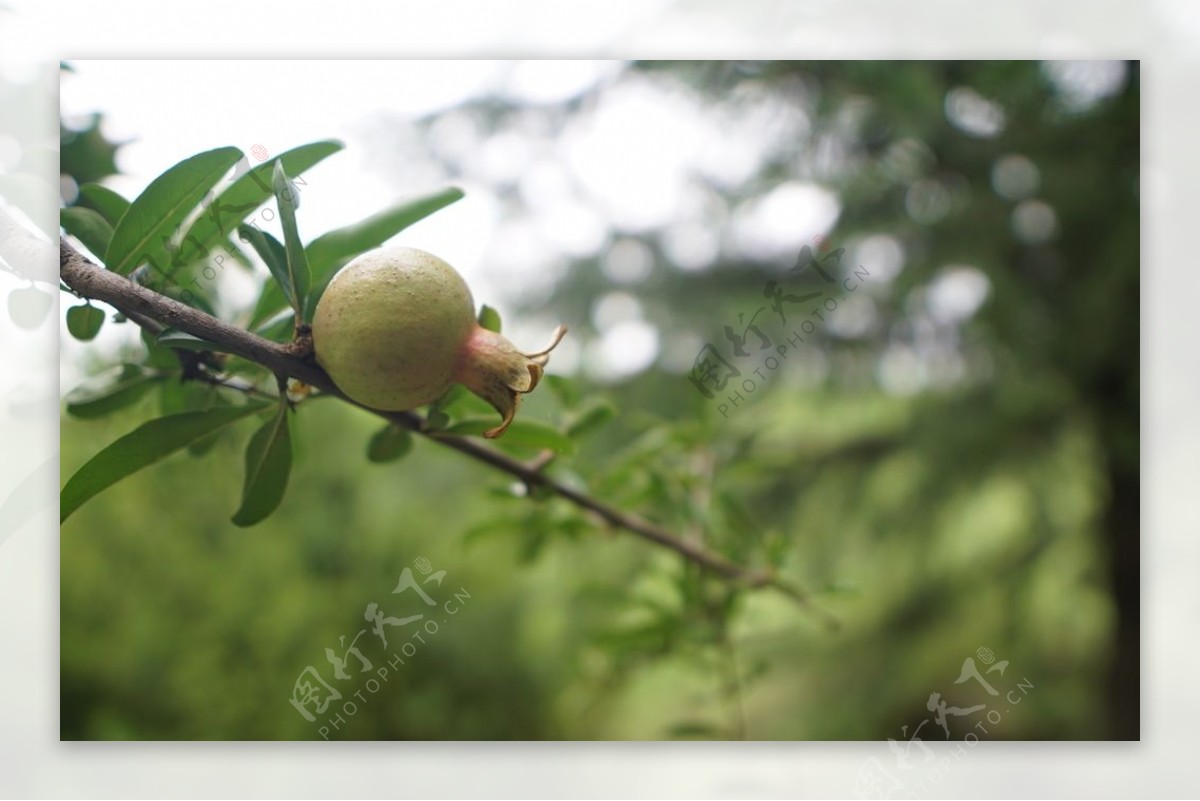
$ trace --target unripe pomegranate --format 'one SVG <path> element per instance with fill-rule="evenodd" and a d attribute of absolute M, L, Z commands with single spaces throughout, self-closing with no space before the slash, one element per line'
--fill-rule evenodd
<path fill-rule="evenodd" d="M 505 338 L 478 325 L 473 298 L 463 278 L 446 261 L 424 251 L 399 246 L 373 250 L 356 257 L 334 276 L 316 307 L 311 331 L 317 360 L 347 397 L 367 406 L 386 411 L 410 410 L 435 400 L 457 381 L 491 404 L 503 417 L 500 425 L 484 433 L 490 439 L 502 434 L 514 417 L 521 395 L 531 392 L 539 383 L 550 354 L 567 330 L 559 325 L 547 347 L 535 353 L 522 353 Z"/>

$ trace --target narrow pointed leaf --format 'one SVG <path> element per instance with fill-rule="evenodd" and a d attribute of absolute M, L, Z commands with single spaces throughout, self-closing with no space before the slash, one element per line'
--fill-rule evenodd
<path fill-rule="evenodd" d="M 242 239 L 250 243 L 253 248 L 266 265 L 293 309 L 297 308 L 297 301 L 288 268 L 288 260 L 285 247 L 274 236 L 253 226 L 241 225 L 238 230 Z"/>
<path fill-rule="evenodd" d="M 125 276 L 142 263 L 152 263 L 160 270 L 169 269 L 172 259 L 165 244 L 214 185 L 242 156 L 241 151 L 233 147 L 225 147 L 204 152 L 181 161 L 153 180 L 133 202 L 116 227 L 104 259 L 108 269 Z"/>
<path fill-rule="evenodd" d="M 247 171 L 232 181 L 191 225 L 181 243 L 179 257 L 182 263 L 187 264 L 202 258 L 225 237 L 229 235 L 256 209 L 273 196 L 273 175 L 276 163 L 281 163 L 286 173 L 294 178 L 344 147 L 342 142 L 335 140 L 323 140 L 299 146 L 266 161 Z"/>
<path fill-rule="evenodd" d="M 326 233 L 309 243 L 307 250 L 315 281 L 320 285 L 341 262 L 380 245 L 413 224 L 462 198 L 464 194 L 461 189 L 451 187 L 430 194 L 400 202 L 358 223 Z"/>
<path fill-rule="evenodd" d="M 299 200 L 297 188 L 290 181 L 282 165 L 276 162 L 274 173 L 274 188 L 284 235 L 284 243 L 287 259 L 288 277 L 292 292 L 291 304 L 299 321 L 305 321 L 305 301 L 308 296 L 310 281 L 309 266 L 303 245 L 298 232 L 295 213 Z"/>
<path fill-rule="evenodd" d="M 82 203 L 96 211 L 114 228 L 116 227 L 131 205 L 129 200 L 113 190 L 101 184 L 93 183 L 86 183 L 80 187 L 79 191 Z M 99 256 L 106 255 L 99 252 Z"/>
<path fill-rule="evenodd" d="M 60 223 L 65 230 L 85 245 L 92 253 L 101 259 L 106 252 L 113 235 L 113 228 L 105 218 L 98 212 L 89 208 L 76 206 L 62 209 L 60 213 Z"/>
<path fill-rule="evenodd" d="M 288 408 L 287 403 L 281 403 L 275 416 L 258 429 L 252 437 L 246 451 L 246 471 L 241 506 L 231 519 L 233 523 L 241 527 L 251 526 L 265 519 L 278 507 L 284 495 L 289 476 L 292 456 L 287 418 Z"/>
<path fill-rule="evenodd" d="M 118 371 L 114 371 L 91 380 L 68 393 L 65 399 L 67 413 L 80 419 L 94 419 L 109 414 L 132 404 L 144 396 L 149 389 L 163 380 L 163 376 L 145 371 L 136 365 L 125 365 Z"/>
<path fill-rule="evenodd" d="M 60 493 L 60 522 L 65 520 L 85 502 L 121 479 L 236 421 L 262 409 L 265 404 L 255 403 L 237 407 L 226 407 L 203 412 L 191 412 L 159 418 L 145 423 L 100 451 L 79 469 L 68 481 Z"/>
<path fill-rule="evenodd" d="M 185 332 L 172 329 L 167 329 L 157 336 L 155 341 L 159 345 L 175 349 L 203 352 L 225 352 L 220 346 Z"/>

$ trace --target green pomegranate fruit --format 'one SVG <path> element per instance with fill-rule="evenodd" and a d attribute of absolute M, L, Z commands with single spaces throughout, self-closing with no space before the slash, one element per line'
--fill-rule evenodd
<path fill-rule="evenodd" d="M 316 359 L 346 396 L 364 405 L 386 411 L 409 410 L 434 401 L 454 383 L 460 383 L 492 405 L 503 417 L 500 425 L 484 433 L 491 439 L 502 434 L 512 421 L 522 395 L 531 392 L 538 385 L 550 353 L 566 332 L 565 326 L 558 326 L 548 347 L 535 353 L 522 353 L 504 337 L 481 327 L 477 322 L 473 298 L 462 276 L 445 261 L 424 251 L 399 246 L 373 250 L 356 257 L 334 276 L 317 305 L 311 326 Z"/>

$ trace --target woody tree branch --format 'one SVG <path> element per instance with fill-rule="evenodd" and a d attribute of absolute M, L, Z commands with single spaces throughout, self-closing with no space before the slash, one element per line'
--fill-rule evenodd
<path fill-rule="evenodd" d="M 82 297 L 107 303 L 143 327 L 150 323 L 178 330 L 207 341 L 220 350 L 257 363 L 282 379 L 294 378 L 426 438 L 521 480 L 526 486 L 543 488 L 617 528 L 669 549 L 725 579 L 750 588 L 774 588 L 818 613 L 830 627 L 837 628 L 836 618 L 812 604 L 806 594 L 782 581 L 773 571 L 748 569 L 731 561 L 721 555 L 638 516 L 616 508 L 554 479 L 542 471 L 544 463 L 519 461 L 472 439 L 425 430 L 423 417 L 413 412 L 390 412 L 369 408 L 347 397 L 301 345 L 272 342 L 156 292 L 91 262 L 63 239 L 60 243 L 60 279 Z"/>

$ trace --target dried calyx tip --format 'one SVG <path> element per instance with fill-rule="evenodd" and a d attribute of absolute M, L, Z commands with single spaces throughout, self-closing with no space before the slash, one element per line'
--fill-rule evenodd
<path fill-rule="evenodd" d="M 555 330 L 548 345 L 542 350 L 531 353 L 522 352 L 503 336 L 478 326 L 468 341 L 457 379 L 470 390 L 488 402 L 501 414 L 501 425 L 484 432 L 486 438 L 497 438 L 510 426 L 519 405 L 521 396 L 533 391 L 540 381 L 551 352 L 560 342 L 567 332 L 566 325 L 559 325 Z"/>

